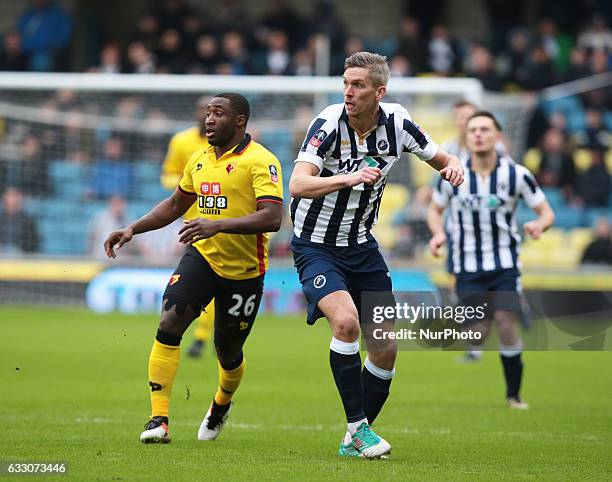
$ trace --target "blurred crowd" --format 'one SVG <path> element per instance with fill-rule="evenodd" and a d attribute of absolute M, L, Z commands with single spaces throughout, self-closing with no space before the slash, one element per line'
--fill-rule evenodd
<path fill-rule="evenodd" d="M 533 28 L 524 28 L 507 2 L 483 1 L 489 9 L 490 34 L 486 38 L 458 37 L 431 12 L 442 9 L 445 0 L 432 0 L 426 4 L 410 2 L 405 17 L 398 20 L 397 35 L 375 40 L 353 36 L 331 0 L 313 1 L 309 16 L 300 15 L 284 0 L 270 0 L 262 17 L 251 20 L 235 1 L 225 0 L 215 4 L 214 14 L 196 9 L 186 0 L 153 1 L 151 10 L 135 21 L 133 34 L 127 43 L 111 41 L 102 44 L 99 55 L 87 71 L 105 73 L 143 73 L 259 75 L 315 75 L 316 45 L 321 34 L 328 37 L 331 51 L 330 74 L 339 75 L 346 55 L 368 48 L 388 55 L 393 76 L 437 75 L 442 76 L 471 76 L 480 79 L 487 91 L 531 91 L 609 71 L 612 55 L 612 32 L 606 17 L 587 5 L 579 11 L 566 8 L 572 0 L 541 1 L 540 13 Z M 64 89 L 27 100 L 41 111 L 41 123 L 4 119 L 0 132 L 0 194 L 3 200 L 1 226 L 6 218 L 21 220 L 0 235 L 0 251 L 45 252 L 45 234 L 37 232 L 37 223 L 28 221 L 28 200 L 70 199 L 75 203 L 97 202 L 98 210 L 88 213 L 89 251 L 98 255 L 102 227 L 124 222 L 132 203 L 151 203 L 160 193 L 155 171 L 164 155 L 170 135 L 169 122 L 177 120 L 174 104 L 195 105 L 195 99 L 135 95 L 93 96 Z M 562 227 L 591 226 L 595 221 L 582 215 L 586 209 L 610 210 L 612 190 L 611 174 L 612 86 L 608 85 L 554 101 L 538 103 L 531 120 L 525 154 L 518 160 L 534 171 L 541 185 L 557 198 L 557 207 L 572 219 L 559 216 Z M 68 71 L 72 38 L 73 18 L 55 0 L 35 0 L 1 39 L 0 71 Z M 393 250 L 398 257 L 413 257 L 428 235 L 423 219 L 431 194 L 430 186 L 411 186 L 416 188 L 396 223 L 397 237 Z M 304 130 L 300 128 L 297 137 L 284 142 L 282 156 L 264 131 L 259 138 L 289 166 Z M 289 225 L 272 242 L 272 254 L 285 255 L 290 237 Z M 308 121 L 314 113 L 297 109 L 285 116 Z M 133 248 L 141 255 L 151 248 L 144 242 Z M 96 119 L 115 119 L 115 125 L 98 125 Z M 82 188 L 72 195 L 68 191 L 78 180 Z M 606 227 L 598 224 L 597 236 L 605 238 Z M 273 112 L 277 106 L 268 98 L 263 103 Z M 24 100 L 2 96 L 1 100 L 19 103 Z M 176 248 L 169 236 L 168 253 Z M 144 173 L 143 164 L 153 169 Z M 186 127 L 193 120 L 183 118 Z M 274 133 L 277 139 L 290 137 Z M 69 177 L 81 172 L 79 179 Z"/>
<path fill-rule="evenodd" d="M 525 0 L 513 2 L 483 1 L 489 32 L 481 37 L 455 35 L 439 17 L 447 2 L 443 0 L 434 0 L 422 5 L 407 1 L 406 14 L 388 36 L 374 39 L 351 34 L 351 29 L 339 15 L 335 2 L 328 0 L 312 1 L 309 15 L 301 15 L 285 0 L 269 0 L 264 13 L 257 19 L 250 18 L 238 0 L 211 1 L 205 9 L 196 8 L 186 0 L 161 0 L 150 4 L 151 9 L 135 21 L 133 34 L 130 41 L 121 43 L 111 39 L 101 42 L 98 57 L 87 70 L 94 72 L 119 73 L 143 73 L 259 75 L 315 75 L 316 40 L 321 33 L 330 40 L 330 75 L 340 74 L 343 59 L 355 51 L 373 49 L 388 56 L 394 76 L 412 76 L 426 74 L 442 76 L 469 76 L 478 78 L 489 91 L 539 90 L 555 84 L 608 71 L 612 52 L 612 33 L 607 17 L 596 11 L 598 1 L 576 2 L 566 0 L 559 2 L 540 0 L 536 18 L 528 28 L 521 23 L 521 13 L 525 6 Z M 17 21 L 15 27 L 4 34 L 0 56 L 0 70 L 62 71 L 67 69 L 66 56 L 73 29 L 71 16 L 55 0 L 32 0 L 32 5 Z"/>

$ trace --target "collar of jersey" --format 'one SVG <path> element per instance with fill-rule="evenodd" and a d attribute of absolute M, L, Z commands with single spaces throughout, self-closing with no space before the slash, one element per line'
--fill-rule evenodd
<path fill-rule="evenodd" d="M 467 159 L 466 163 L 466 167 L 472 172 L 476 172 L 472 170 L 472 161 L 471 156 Z M 497 156 L 496 165 L 494 170 L 497 170 L 500 166 L 500 156 L 498 152 Z"/>
<path fill-rule="evenodd" d="M 218 159 L 215 161 L 219 161 L 231 155 L 239 155 L 243 154 L 249 145 L 252 140 L 250 134 L 247 133 L 240 143 L 235 146 L 234 148 L 229 150 L 225 153 Z M 207 151 L 214 153 L 214 146 L 210 145 Z"/>
<path fill-rule="evenodd" d="M 377 126 L 380 126 L 388 124 L 388 118 L 381 106 L 379 106 L 379 116 Z M 344 105 L 343 110 L 340 119 L 344 120 L 348 125 L 348 115 L 346 111 L 346 107 Z"/>

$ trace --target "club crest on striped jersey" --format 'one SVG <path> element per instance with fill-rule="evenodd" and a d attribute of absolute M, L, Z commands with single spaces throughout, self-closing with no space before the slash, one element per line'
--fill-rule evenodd
<path fill-rule="evenodd" d="M 179 274 L 175 274 L 170 277 L 169 284 L 171 286 L 177 283 L 180 279 L 181 275 Z"/>
<path fill-rule="evenodd" d="M 326 138 L 327 134 L 323 129 L 319 129 L 313 136 L 310 141 L 309 144 L 314 147 L 318 148 Z"/>
<path fill-rule="evenodd" d="M 379 152 L 385 152 L 387 151 L 389 147 L 389 142 L 384 139 L 380 139 L 377 144 L 377 148 Z"/>

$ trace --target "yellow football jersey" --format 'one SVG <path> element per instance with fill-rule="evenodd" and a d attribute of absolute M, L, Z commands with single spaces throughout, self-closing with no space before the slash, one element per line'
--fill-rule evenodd
<path fill-rule="evenodd" d="M 195 126 L 177 133 L 171 138 L 168 148 L 167 154 L 162 166 L 161 183 L 164 188 L 170 190 L 174 190 L 180 181 L 185 167 L 193 154 L 198 151 L 209 147 L 207 138 L 200 135 L 200 128 Z M 198 212 L 195 203 L 185 214 L 185 219 L 192 219 L 198 217 Z"/>
<path fill-rule="evenodd" d="M 252 141 L 248 133 L 241 143 L 217 159 L 213 145 L 194 154 L 185 168 L 179 187 L 182 192 L 197 195 L 196 205 L 199 217 L 214 220 L 243 217 L 256 212 L 258 202 L 271 202 L 282 203 L 283 193 L 281 167 L 277 158 L 263 146 Z M 216 273 L 223 278 L 232 279 L 250 279 L 264 274 L 268 265 L 267 247 L 269 235 L 265 233 L 247 235 L 220 233 L 212 237 L 196 242 L 193 246 L 202 254 Z"/>

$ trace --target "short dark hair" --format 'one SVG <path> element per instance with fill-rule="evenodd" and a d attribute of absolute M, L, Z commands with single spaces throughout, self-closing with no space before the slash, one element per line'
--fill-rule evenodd
<path fill-rule="evenodd" d="M 238 93 L 220 93 L 213 96 L 216 98 L 224 98 L 229 100 L 230 106 L 234 112 L 238 115 L 245 115 L 248 122 L 250 115 L 250 105 L 247 99 L 242 95 Z"/>
<path fill-rule="evenodd" d="M 475 109 L 477 108 L 475 104 L 465 99 L 461 99 L 454 103 L 453 107 L 454 109 L 458 109 L 464 107 L 471 107 Z"/>
<path fill-rule="evenodd" d="M 503 130 L 502 129 L 501 125 L 497 119 L 494 115 L 494 114 L 489 111 L 487 111 L 481 110 L 476 112 L 468 118 L 468 124 L 471 120 L 477 117 L 485 117 L 490 118 L 493 122 L 497 130 L 501 132 Z"/>

